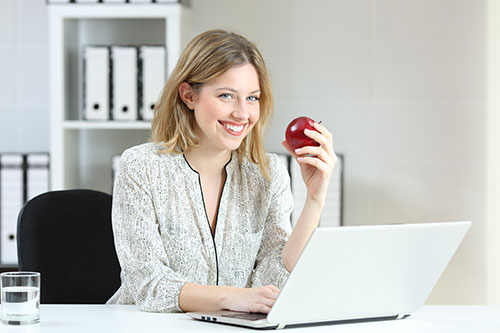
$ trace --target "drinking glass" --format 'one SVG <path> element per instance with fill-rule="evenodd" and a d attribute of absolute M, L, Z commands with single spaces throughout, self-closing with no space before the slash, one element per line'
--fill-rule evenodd
<path fill-rule="evenodd" d="M 40 299 L 40 273 L 36 272 L 8 272 L 0 274 L 1 304 L 1 308 L 0 319 L 3 324 L 12 325 L 27 325 L 39 323 L 40 319 L 40 313 L 39 309 Z"/>

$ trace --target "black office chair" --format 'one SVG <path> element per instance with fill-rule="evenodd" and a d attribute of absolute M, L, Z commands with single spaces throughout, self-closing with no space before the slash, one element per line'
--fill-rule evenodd
<path fill-rule="evenodd" d="M 20 212 L 18 219 L 17 234 L 18 258 L 19 270 L 41 272 L 41 303 L 72 304 L 104 304 L 120 286 L 120 268 L 115 249 L 111 221 L 112 196 L 108 194 L 91 190 L 65 190 L 44 193 L 30 200 Z"/>

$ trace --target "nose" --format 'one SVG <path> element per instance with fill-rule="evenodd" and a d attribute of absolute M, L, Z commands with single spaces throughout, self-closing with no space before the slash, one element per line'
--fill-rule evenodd
<path fill-rule="evenodd" d="M 248 120 L 249 116 L 249 112 L 247 109 L 247 107 L 244 102 L 239 102 L 232 113 L 232 115 L 236 120 L 240 121 L 244 121 Z"/>

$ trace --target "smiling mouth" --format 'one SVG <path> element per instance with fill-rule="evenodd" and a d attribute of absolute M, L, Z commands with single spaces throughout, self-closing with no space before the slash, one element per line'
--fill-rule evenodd
<path fill-rule="evenodd" d="M 247 124 L 241 125 L 233 125 L 228 123 L 218 122 L 230 133 L 236 135 L 242 134 L 244 129 L 246 125 Z"/>

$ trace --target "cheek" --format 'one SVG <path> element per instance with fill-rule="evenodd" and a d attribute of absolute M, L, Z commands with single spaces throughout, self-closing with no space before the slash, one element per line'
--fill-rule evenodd
<path fill-rule="evenodd" d="M 259 120 L 260 116 L 260 109 L 261 108 L 257 107 L 253 110 L 252 111 L 250 116 L 252 123 L 256 123 Z"/>
<path fill-rule="evenodd" d="M 249 118 L 250 122 L 250 126 L 248 130 L 249 132 L 253 130 L 258 121 L 260 117 L 260 110 L 257 108 L 256 110 L 250 113 L 250 117 Z"/>
<path fill-rule="evenodd" d="M 209 102 L 206 102 L 201 105 L 200 104 L 196 110 L 195 108 L 195 115 L 199 121 L 205 122 L 220 118 L 223 113 L 221 107 L 215 102 L 207 101 Z"/>

